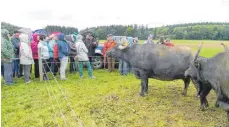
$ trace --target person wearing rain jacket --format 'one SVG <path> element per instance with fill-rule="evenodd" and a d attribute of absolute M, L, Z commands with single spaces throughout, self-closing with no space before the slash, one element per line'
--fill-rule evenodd
<path fill-rule="evenodd" d="M 117 42 L 113 40 L 113 35 L 112 34 L 108 34 L 107 37 L 107 41 L 104 42 L 103 57 L 104 55 L 104 66 L 105 68 L 106 60 L 106 52 L 111 49 L 115 47 L 117 43 Z M 107 57 L 108 67 L 108 71 L 111 72 L 115 70 L 115 57 Z"/>
<path fill-rule="evenodd" d="M 58 49 L 58 57 L 60 61 L 60 79 L 62 80 L 66 80 L 66 76 L 65 73 L 67 72 L 65 72 L 67 67 L 68 61 L 69 50 L 70 50 L 66 40 L 65 39 L 65 35 L 62 33 L 58 35 L 58 39 L 57 43 Z"/>
<path fill-rule="evenodd" d="M 49 54 L 48 43 L 46 41 L 46 36 L 44 35 L 40 35 L 40 40 L 38 45 L 38 49 L 40 49 L 40 56 L 38 56 L 42 59 L 43 71 L 44 76 L 43 74 L 43 80 L 49 80 L 48 76 L 47 75 L 48 69 L 49 71 L 48 66 L 50 56 Z"/>
<path fill-rule="evenodd" d="M 15 55 L 14 54 L 14 48 L 12 42 L 10 40 L 10 36 L 9 31 L 5 29 L 1 29 L 1 61 L 4 65 L 4 80 L 6 85 L 12 85 L 13 83 L 13 73 L 12 70 L 13 72 L 12 64 L 13 66 L 12 57 L 13 59 Z"/>
<path fill-rule="evenodd" d="M 39 78 L 39 67 L 38 54 L 38 50 L 39 36 L 38 34 L 33 34 L 33 40 L 30 44 L 32 50 L 32 54 L 34 61 L 34 68 L 35 78 Z"/>
<path fill-rule="evenodd" d="M 89 60 L 91 64 L 92 66 L 93 64 L 93 59 L 95 56 L 95 50 L 98 45 L 98 42 L 95 38 L 93 34 L 89 33 L 88 33 L 85 38 L 85 40 L 83 40 L 88 50 L 88 54 Z"/>
<path fill-rule="evenodd" d="M 25 83 L 30 83 L 30 72 L 31 66 L 34 62 L 32 55 L 32 51 L 30 46 L 29 43 L 29 36 L 25 34 L 22 34 L 19 36 L 20 40 L 19 55 L 20 60 L 20 64 L 23 66 L 24 76 Z"/>
<path fill-rule="evenodd" d="M 125 61 L 120 59 L 119 62 L 119 66 L 120 74 L 122 75 L 126 75 L 131 72 L 131 67 L 129 63 L 125 62 Z M 129 44 L 128 45 L 128 46 L 132 46 L 133 44 L 133 38 L 131 37 L 123 37 L 121 41 L 121 45 Z"/>
<path fill-rule="evenodd" d="M 70 73 L 72 73 L 76 71 L 77 71 L 77 67 L 75 61 L 75 57 L 77 54 L 77 50 L 75 46 L 75 40 L 73 35 L 66 35 L 65 37 L 67 41 L 68 45 L 70 49 L 70 55 L 69 53 L 70 57 Z"/>
<path fill-rule="evenodd" d="M 88 56 L 88 50 L 85 45 L 83 41 L 82 42 L 83 37 L 82 35 L 78 35 L 77 37 L 77 41 L 75 45 L 76 45 L 77 51 L 77 58 L 79 62 L 79 70 L 80 78 L 83 78 L 83 63 L 86 63 L 88 70 L 88 75 L 91 76 L 89 77 L 93 79 L 95 78 L 92 73 L 92 70 L 90 62 Z"/>
<path fill-rule="evenodd" d="M 13 43 L 15 56 L 17 58 L 19 58 L 19 51 L 20 41 L 19 37 L 21 33 L 21 31 L 15 30 L 14 33 L 13 37 L 11 39 L 12 45 Z M 14 67 L 13 70 L 13 75 L 18 77 L 19 79 L 22 75 L 23 77 L 22 70 L 22 66 L 20 66 L 20 60 L 18 59 L 17 59 L 13 60 Z"/>
<path fill-rule="evenodd" d="M 50 58 L 49 59 L 50 64 L 49 65 L 51 69 L 51 71 L 54 75 L 55 74 L 54 69 L 55 71 L 55 66 L 54 51 L 54 47 L 57 42 L 57 40 L 58 40 L 56 35 L 54 34 L 53 34 L 49 36 L 48 45 L 46 46 L 48 46 Z"/>

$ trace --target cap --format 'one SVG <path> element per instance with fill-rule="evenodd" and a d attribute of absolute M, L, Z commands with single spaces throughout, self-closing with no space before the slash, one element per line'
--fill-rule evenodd
<path fill-rule="evenodd" d="M 108 34 L 107 37 L 114 36 L 112 34 Z"/>

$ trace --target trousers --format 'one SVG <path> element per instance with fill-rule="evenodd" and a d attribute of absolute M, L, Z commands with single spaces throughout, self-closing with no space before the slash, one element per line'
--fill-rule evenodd
<path fill-rule="evenodd" d="M 115 58 L 113 57 L 109 57 L 107 58 L 108 64 L 108 70 L 110 71 L 115 70 Z"/>
<path fill-rule="evenodd" d="M 4 76 L 5 84 L 9 85 L 13 83 L 13 63 L 11 62 L 7 63 L 6 61 L 4 64 Z"/>
<path fill-rule="evenodd" d="M 65 74 L 68 62 L 68 58 L 69 57 L 65 56 L 64 57 L 60 59 L 60 78 L 62 79 L 66 79 L 66 75 Z"/>

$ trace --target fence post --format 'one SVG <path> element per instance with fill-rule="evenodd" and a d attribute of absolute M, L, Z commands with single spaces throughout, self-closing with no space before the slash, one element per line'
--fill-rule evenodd
<path fill-rule="evenodd" d="M 39 67 L 40 81 L 43 81 L 43 67 L 41 55 L 41 48 L 38 48 L 38 53 Z"/>

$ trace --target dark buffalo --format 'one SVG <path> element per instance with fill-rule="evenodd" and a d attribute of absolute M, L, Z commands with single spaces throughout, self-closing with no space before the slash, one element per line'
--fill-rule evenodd
<path fill-rule="evenodd" d="M 220 53 L 213 57 L 206 60 L 200 61 L 197 60 L 202 46 L 202 42 L 195 57 L 193 62 L 185 73 L 185 77 L 186 76 L 196 79 L 199 85 L 200 91 L 200 97 L 201 109 L 206 109 L 204 108 L 208 106 L 208 102 L 206 98 L 206 97 L 212 88 L 213 88 L 216 93 L 217 97 L 216 106 L 222 107 L 222 108 L 226 110 L 228 114 L 228 119 L 229 117 L 229 51 L 227 47 L 223 44 L 225 51 Z"/>
<path fill-rule="evenodd" d="M 148 78 L 152 78 L 165 81 L 170 81 L 178 79 L 182 79 L 184 82 L 185 86 L 183 91 L 183 95 L 187 95 L 187 89 L 189 85 L 190 81 L 190 78 L 184 76 L 185 71 L 188 69 L 193 58 L 191 51 L 191 49 L 186 47 L 170 47 L 162 45 L 145 44 L 141 45 L 136 44 L 132 46 L 126 46 L 118 45 L 114 48 L 107 52 L 108 57 L 109 56 L 113 56 L 121 59 L 129 63 L 130 63 L 133 68 L 134 73 L 136 77 L 137 78 L 141 79 L 141 90 L 140 94 L 142 97 L 145 93 L 143 92 L 148 93 Z"/>

